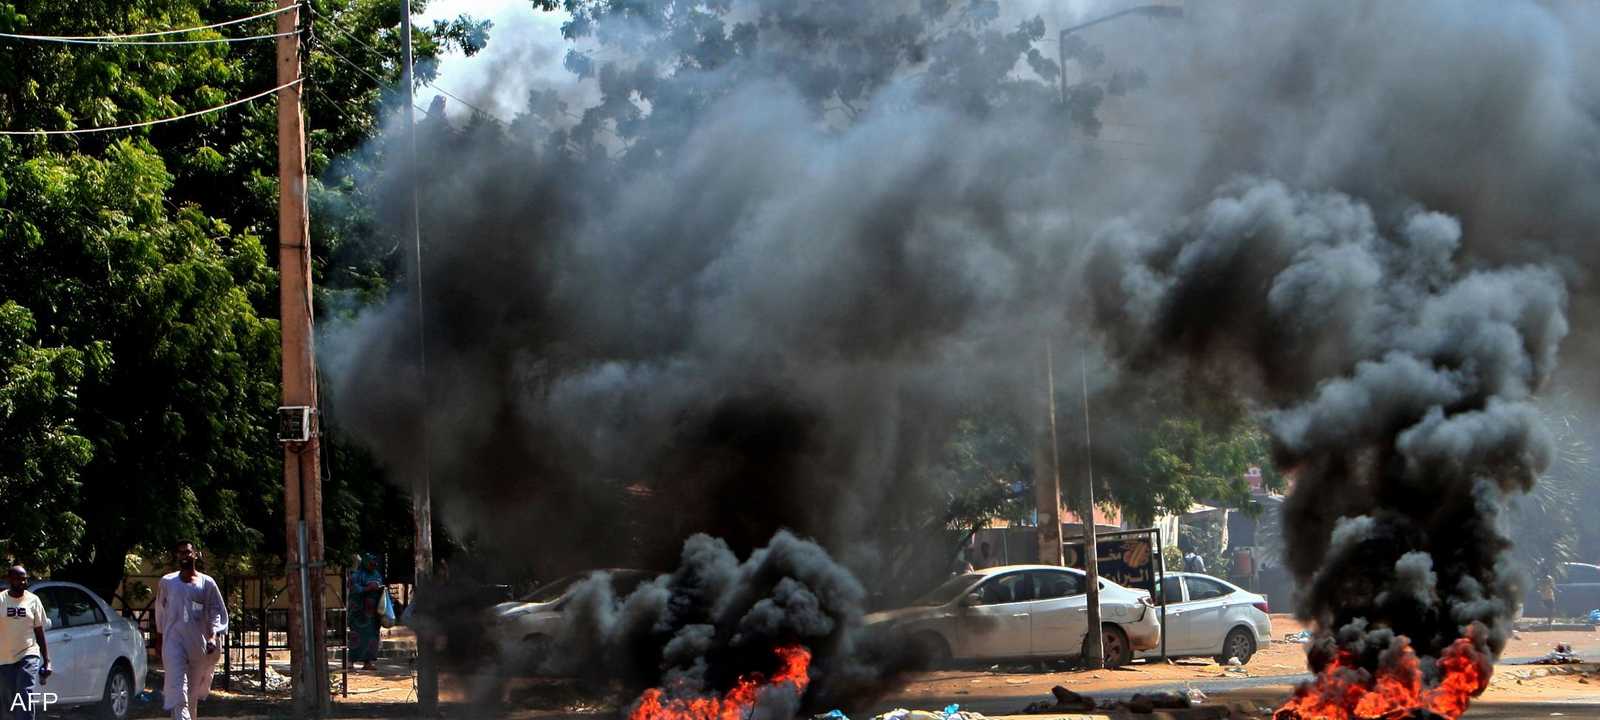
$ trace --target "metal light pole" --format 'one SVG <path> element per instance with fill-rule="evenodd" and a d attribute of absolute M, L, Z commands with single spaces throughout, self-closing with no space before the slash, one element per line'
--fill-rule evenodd
<path fill-rule="evenodd" d="M 421 456 L 413 469 L 414 559 L 414 590 L 421 589 L 424 594 L 432 591 L 427 586 L 432 573 L 433 555 L 431 528 L 431 481 L 429 468 L 426 345 L 419 208 L 417 183 L 418 171 L 415 122 L 414 71 L 411 13 L 408 0 L 400 0 L 402 24 L 404 102 L 403 109 L 406 119 L 408 154 L 407 166 L 411 197 L 409 222 L 414 248 L 413 282 L 419 371 L 418 382 L 422 400 L 417 419 L 419 429 L 418 450 Z M 437 712 L 438 678 L 432 637 L 417 637 L 417 696 L 419 709 L 428 715 Z"/>
<path fill-rule="evenodd" d="M 1085 503 L 1081 511 L 1084 537 L 1084 565 L 1087 583 L 1086 633 L 1083 650 L 1085 664 L 1092 669 L 1104 667 L 1103 634 L 1099 599 L 1097 538 L 1094 517 L 1094 497 L 1089 407 L 1086 364 L 1086 358 L 1081 372 L 1085 430 L 1086 476 L 1084 486 Z M 1067 111 L 1068 89 L 1066 74 L 1066 39 L 1069 34 L 1122 17 L 1135 15 L 1153 18 L 1181 19 L 1184 15 L 1183 7 L 1166 5 L 1143 5 L 1123 10 L 1060 30 L 1057 39 L 1058 44 L 1059 80 L 1063 111 Z M 1047 361 L 1049 365 L 1050 419 L 1052 450 L 1053 457 L 1056 445 L 1053 370 L 1053 362 L 1050 358 L 1050 347 L 1048 339 L 1046 346 Z M 1057 487 L 1059 494 L 1059 469 L 1054 469 Z M 1059 523 L 1054 530 L 1059 541 Z"/>

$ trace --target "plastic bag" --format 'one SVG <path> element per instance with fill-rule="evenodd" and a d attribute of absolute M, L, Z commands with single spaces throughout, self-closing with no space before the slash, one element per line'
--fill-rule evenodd
<path fill-rule="evenodd" d="M 380 621 L 383 628 L 390 628 L 394 627 L 396 618 L 392 601 L 386 587 L 382 592 L 380 603 L 381 603 Z"/>

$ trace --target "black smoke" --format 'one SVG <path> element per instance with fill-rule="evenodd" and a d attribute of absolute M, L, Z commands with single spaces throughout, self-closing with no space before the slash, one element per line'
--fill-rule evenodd
<path fill-rule="evenodd" d="M 1279 467 L 1297 478 L 1286 519 L 1289 565 L 1307 589 L 1300 609 L 1330 635 L 1361 620 L 1391 628 L 1428 656 L 1479 621 L 1485 651 L 1498 652 L 1516 594 L 1497 520 L 1505 495 L 1526 490 L 1548 462 L 1549 446 L 1532 413 L 1535 393 L 1558 375 L 1557 346 L 1569 328 L 1592 328 L 1600 184 L 1600 21 L 1592 4 L 1510 3 L 1466 9 L 1452 3 L 1187 4 L 1182 20 L 1121 19 L 1086 32 L 1064 109 L 1049 71 L 1054 29 L 1116 8 L 1091 8 L 1079 19 L 985 2 L 748 2 L 675 35 L 652 34 L 659 16 L 584 20 L 602 31 L 571 46 L 572 83 L 496 109 L 515 121 L 426 128 L 420 182 L 426 260 L 429 385 L 416 392 L 411 298 L 403 292 L 331 332 L 322 346 L 345 428 L 402 477 L 418 464 L 415 417 L 426 407 L 438 494 L 450 525 L 470 529 L 503 564 L 544 576 L 625 563 L 670 570 L 683 538 L 706 531 L 743 557 L 785 526 L 819 541 L 863 579 L 890 575 L 889 532 L 929 518 L 945 499 L 925 479 L 956 422 L 981 405 L 1032 432 L 1042 429 L 1042 340 L 1053 337 L 1063 369 L 1089 362 L 1099 433 L 1096 474 L 1120 484 L 1137 473 L 1115 441 L 1179 406 L 1222 418 L 1257 413 L 1271 428 Z M 1593 352 L 1578 332 L 1561 368 L 1578 387 Z M 1147 83 L 1123 97 L 1080 80 L 1135 72 Z M 411 178 L 394 171 L 375 183 L 400 216 Z M 1065 478 L 1082 465 L 1073 443 L 1063 443 Z"/>
<path fill-rule="evenodd" d="M 1559 343 L 1568 332 L 1565 285 L 1556 271 L 1534 264 L 1468 270 L 1460 261 L 1462 230 L 1458 220 L 1417 207 L 1384 216 L 1344 193 L 1295 191 L 1276 181 L 1249 179 L 1230 184 L 1194 214 L 1146 234 L 1131 226 L 1116 227 L 1099 238 L 1093 262 L 1092 307 L 1114 350 L 1134 368 L 1175 363 L 1230 384 L 1232 393 L 1262 401 L 1276 461 L 1295 483 L 1282 518 L 1290 567 L 1303 584 L 1296 611 L 1324 635 L 1311 661 L 1319 671 L 1340 648 L 1374 661 L 1396 636 L 1405 636 L 1420 656 L 1435 658 L 1469 630 L 1484 657 L 1498 657 L 1509 635 L 1522 581 L 1508 553 L 1511 543 L 1498 522 L 1508 494 L 1526 492 L 1550 463 L 1553 449 L 1533 398 L 1553 372 Z"/>
<path fill-rule="evenodd" d="M 862 625 L 866 594 L 860 582 L 818 545 L 783 530 L 742 560 L 720 539 L 698 534 L 684 542 L 678 568 L 618 598 L 603 573 L 576 587 L 549 657 L 543 660 L 545 670 L 586 677 L 600 683 L 620 680 L 629 693 L 663 685 L 671 696 L 695 696 L 723 692 L 748 672 L 772 672 L 775 649 L 796 644 L 811 651 L 811 694 L 822 701 L 837 701 L 879 685 L 882 668 L 872 666 Z"/>

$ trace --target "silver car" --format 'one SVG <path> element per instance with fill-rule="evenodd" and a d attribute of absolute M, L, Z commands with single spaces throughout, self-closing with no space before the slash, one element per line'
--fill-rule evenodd
<path fill-rule="evenodd" d="M 657 577 L 657 573 L 627 569 L 607 569 L 570 575 L 540 586 L 527 595 L 516 600 L 497 604 L 488 611 L 490 628 L 499 641 L 499 650 L 504 658 L 535 665 L 544 659 L 562 624 L 562 613 L 580 582 L 601 573 L 608 577 L 615 597 L 624 598 L 640 585 Z"/>
<path fill-rule="evenodd" d="M 1081 657 L 1087 632 L 1087 581 L 1081 570 L 1047 565 L 1010 565 L 955 576 L 905 608 L 868 615 L 865 620 L 869 628 L 902 636 L 922 659 L 934 664 L 950 660 L 988 660 Z M 1108 666 L 1127 664 L 1138 651 L 1160 646 L 1160 626 L 1148 592 L 1130 589 L 1103 578 L 1099 581 L 1104 655 Z"/>
<path fill-rule="evenodd" d="M 81 585 L 65 582 L 45 581 L 30 584 L 29 590 L 38 595 L 45 608 L 48 623 L 46 633 L 53 673 L 41 690 L 57 694 L 55 702 L 62 707 L 96 705 L 101 717 L 118 719 L 127 718 L 134 698 L 144 687 L 147 668 L 146 646 L 143 635 L 134 623 L 115 614 L 107 603 Z"/>
<path fill-rule="evenodd" d="M 1158 586 L 1166 603 L 1167 652 L 1169 657 L 1213 657 L 1221 664 L 1235 657 L 1246 664 L 1260 647 L 1271 642 L 1271 624 L 1267 599 L 1216 577 L 1195 573 L 1167 573 Z"/>

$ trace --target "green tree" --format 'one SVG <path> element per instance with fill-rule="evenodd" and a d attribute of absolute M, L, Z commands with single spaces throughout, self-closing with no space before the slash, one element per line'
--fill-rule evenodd
<path fill-rule="evenodd" d="M 216 554 L 243 559 L 282 551 L 281 454 L 269 426 L 278 397 L 277 282 L 268 258 L 276 256 L 276 130 L 274 101 L 270 98 L 171 124 L 113 133 L 0 138 L 0 394 L 0 485 L 7 498 L 28 497 L 4 532 L 5 551 L 110 592 L 121 577 L 126 554 L 137 549 L 158 558 L 177 536 L 195 536 Z M 391 3 L 369 0 L 316 2 L 316 12 L 354 65 L 336 64 L 318 47 L 308 65 L 310 168 L 330 181 L 312 185 L 314 267 L 320 314 L 345 306 L 345 296 L 378 297 L 400 270 L 393 241 L 370 227 L 373 202 L 352 179 L 365 169 L 338 166 L 335 157 L 381 158 L 381 145 L 363 156 L 383 113 L 398 100 L 398 12 Z M 277 85 L 273 41 L 179 45 L 71 45 L 0 39 L 0 128 L 67 129 L 142 122 L 209 108 Z M 138 3 L 0 0 L 0 32 L 94 36 L 189 27 L 256 14 L 276 6 L 265 0 L 145 0 Z M 330 550 L 408 534 L 379 513 L 404 502 L 373 464 L 337 448 L 329 455 L 356 470 L 330 479 Z M 432 78 L 432 60 L 448 48 L 473 52 L 486 40 L 487 24 L 463 18 L 417 32 L 418 79 Z M 272 33 L 273 19 L 182 36 L 187 39 Z"/>
<path fill-rule="evenodd" d="M 84 374 L 86 359 L 104 360 L 104 345 L 91 348 L 89 354 L 74 348 L 44 348 L 35 343 L 36 324 L 30 312 L 12 300 L 0 304 L 0 446 L 7 449 L 0 457 L 0 494 L 6 498 L 8 518 L 0 532 L 0 559 L 48 568 L 64 560 L 63 549 L 72 547 L 84 534 L 84 522 L 64 500 L 77 497 L 79 471 L 91 456 L 90 444 L 73 425 L 77 387 Z"/>
<path fill-rule="evenodd" d="M 107 147 L 102 157 L 41 151 L 19 156 L 13 143 L 0 144 L 0 176 L 9 189 L 0 237 L 0 281 L 11 303 L 29 309 L 40 341 L 88 356 L 75 383 L 74 424 L 88 446 L 73 503 L 55 508 L 82 517 L 85 528 L 46 528 L 50 555 L 104 591 L 121 579 L 124 555 L 141 542 L 166 543 L 180 535 L 205 535 L 228 549 L 258 546 L 272 510 L 259 499 L 276 495 L 274 466 L 261 460 L 273 449 L 267 423 L 274 407 L 277 334 L 272 323 L 254 313 L 251 298 L 269 292 L 271 279 L 258 238 L 238 235 L 193 207 L 170 210 L 163 202 L 173 180 L 148 142 L 120 141 Z"/>

